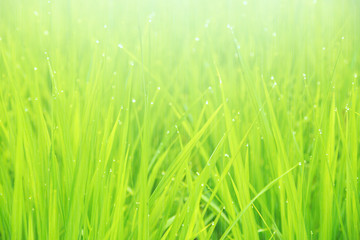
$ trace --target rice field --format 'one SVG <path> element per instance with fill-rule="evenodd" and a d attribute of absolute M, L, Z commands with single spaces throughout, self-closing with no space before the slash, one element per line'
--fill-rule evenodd
<path fill-rule="evenodd" d="M 182 0 L 117 0 L 0 0 L 0 239 L 155 239 L 190 239 L 203 240 L 218 239 L 271 240 L 360 239 L 360 196 L 359 192 L 360 158 L 360 94 L 359 89 L 360 67 L 360 2 L 356 0 L 250 0 L 246 1 Z"/>

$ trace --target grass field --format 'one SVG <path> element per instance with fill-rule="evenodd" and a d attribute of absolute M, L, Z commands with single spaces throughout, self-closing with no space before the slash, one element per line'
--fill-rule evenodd
<path fill-rule="evenodd" d="M 325 239 L 360 239 L 360 196 L 359 191 L 360 151 L 360 2 L 356 0 L 257 0 L 251 1 L 167 0 L 10 0 L 0 0 L 0 239 L 205 239 L 269 239 L 300 240 Z"/>

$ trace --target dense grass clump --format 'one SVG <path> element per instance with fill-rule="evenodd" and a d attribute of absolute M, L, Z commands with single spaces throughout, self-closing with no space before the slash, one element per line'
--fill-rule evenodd
<path fill-rule="evenodd" d="M 127 1 L 101 0 L 2 0 L 0 4 L 0 239 L 244 239 L 248 240 L 265 239 L 360 239 L 359 151 L 360 143 L 360 102 L 359 98 L 360 58 L 360 2 L 353 0 L 281 0 L 227 1 L 190 0 L 180 1 L 150 0 Z"/>

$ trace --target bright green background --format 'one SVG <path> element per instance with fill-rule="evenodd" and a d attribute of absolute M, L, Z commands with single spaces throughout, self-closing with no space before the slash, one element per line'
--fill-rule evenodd
<path fill-rule="evenodd" d="M 334 1 L 326 0 L 199 1 L 193 0 L 102 1 L 88 0 L 0 0 L 0 239 L 281 239 L 360 239 L 359 151 L 360 137 L 359 125 L 360 117 L 358 80 L 360 76 L 360 2 L 353 0 Z"/>

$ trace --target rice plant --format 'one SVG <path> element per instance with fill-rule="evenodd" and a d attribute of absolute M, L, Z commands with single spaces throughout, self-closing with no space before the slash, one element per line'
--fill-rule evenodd
<path fill-rule="evenodd" d="M 185 0 L 181 1 L 169 0 L 0 0 L 0 239 L 205 239 L 297 239 L 301 240 L 324 239 L 360 239 L 360 196 L 359 192 L 360 104 L 359 98 L 360 58 L 360 2 L 355 0 L 251 0 L 245 1 Z"/>

